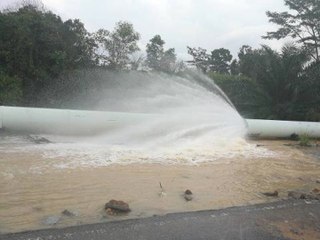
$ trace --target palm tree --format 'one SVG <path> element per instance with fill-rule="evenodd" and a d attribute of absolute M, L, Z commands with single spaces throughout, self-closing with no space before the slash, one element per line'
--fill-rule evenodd
<path fill-rule="evenodd" d="M 251 63 L 252 63 L 249 74 L 253 77 L 257 84 L 257 97 L 252 101 L 256 101 L 257 109 L 256 113 L 259 117 L 271 119 L 295 119 L 300 118 L 296 112 L 299 99 L 299 89 L 301 85 L 301 77 L 308 62 L 309 58 L 306 51 L 291 44 L 287 44 L 282 48 L 280 53 L 273 50 L 268 46 L 264 46 L 253 54 L 251 56 Z"/>

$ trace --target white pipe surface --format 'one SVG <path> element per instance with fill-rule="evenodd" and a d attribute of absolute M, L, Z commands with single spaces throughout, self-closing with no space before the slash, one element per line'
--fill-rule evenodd
<path fill-rule="evenodd" d="M 293 134 L 302 135 L 304 134 L 310 137 L 315 138 L 320 138 L 320 122 L 306 122 L 290 121 L 268 120 L 246 119 L 248 126 L 248 134 L 260 138 L 285 138 L 289 137 Z"/>
<path fill-rule="evenodd" d="M 0 106 L 0 128 L 16 131 L 22 131 L 30 133 L 46 133 L 82 135 L 93 134 L 112 129 L 119 128 L 128 124 L 140 123 L 149 118 L 157 118 L 158 115 L 154 114 L 131 113 L 113 112 L 91 111 L 57 109 L 35 108 L 13 107 Z M 320 122 L 305 122 L 285 121 L 246 119 L 248 126 L 248 134 L 261 138 L 284 138 L 294 134 L 300 135 L 305 134 L 311 137 L 320 138 Z"/>
<path fill-rule="evenodd" d="M 38 108 L 12 107 L 0 106 L 0 125 L 4 129 L 15 131 L 19 131 L 31 133 L 49 133 L 67 135 L 89 135 L 116 128 L 120 128 L 126 124 L 130 123 L 132 124 L 146 120 L 148 118 L 156 116 L 148 114 L 114 112 L 90 111 L 58 109 Z"/>

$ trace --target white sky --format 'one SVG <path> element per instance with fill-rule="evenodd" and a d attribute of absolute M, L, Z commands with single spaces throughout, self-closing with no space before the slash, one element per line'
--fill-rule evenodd
<path fill-rule="evenodd" d="M 201 47 L 211 51 L 214 49 L 223 47 L 229 49 L 235 57 L 239 48 L 245 44 L 258 48 L 260 44 L 266 44 L 274 48 L 279 49 L 284 42 L 264 40 L 260 38 L 268 31 L 278 28 L 270 23 L 269 23 L 265 13 L 267 10 L 276 11 L 285 11 L 284 0 L 42 0 L 46 7 L 62 17 L 65 20 L 71 18 L 79 18 L 85 25 L 89 31 L 95 31 L 101 28 L 112 30 L 116 22 L 120 20 L 125 20 L 131 22 L 134 26 L 135 30 L 141 34 L 141 39 L 139 44 L 143 50 L 148 41 L 156 34 L 160 34 L 166 43 L 165 48 L 175 47 L 178 58 L 186 60 L 190 58 L 187 52 L 186 46 L 197 47 Z M 17 0 L 0 0 L 0 8 L 15 3 Z"/>

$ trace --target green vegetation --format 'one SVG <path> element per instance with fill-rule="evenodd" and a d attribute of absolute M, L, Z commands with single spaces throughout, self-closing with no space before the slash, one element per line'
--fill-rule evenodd
<path fill-rule="evenodd" d="M 302 134 L 304 135 L 299 136 L 299 145 L 302 146 L 306 147 L 311 146 L 311 142 L 310 137 L 306 134 Z"/>
<path fill-rule="evenodd" d="M 45 107 L 61 107 L 72 106 L 72 101 L 85 100 L 88 94 L 95 95 L 93 91 L 98 91 L 104 79 L 102 72 L 105 68 L 116 72 L 135 70 L 161 71 L 173 74 L 184 69 L 186 64 L 177 61 L 174 48 L 164 49 L 165 42 L 160 35 L 155 35 L 146 46 L 146 57 L 140 54 L 138 44 L 140 35 L 129 22 L 119 21 L 111 31 L 103 29 L 90 33 L 79 19 L 71 19 L 64 21 L 57 15 L 45 9 L 41 6 L 27 3 L 13 9 L 0 10 L 0 105 L 40 106 Z M 285 45 L 279 53 L 266 45 L 256 49 L 246 45 L 241 47 L 235 59 L 228 49 L 221 48 L 210 51 L 199 47 L 186 47 L 193 60 L 187 62 L 212 78 L 229 97 L 238 110 L 244 117 L 255 118 L 320 121 L 320 59 L 319 55 L 320 29 L 320 2 L 312 0 L 283 0 L 291 12 L 266 12 L 271 22 L 277 24 L 280 28 L 273 32 L 268 32 L 264 38 L 271 39 L 292 38 L 295 42 Z"/>
<path fill-rule="evenodd" d="M 226 93 L 243 116 L 247 117 L 273 119 L 288 120 L 299 120 L 320 121 L 320 60 L 319 56 L 320 40 L 320 2 L 312 0 L 284 0 L 285 4 L 292 11 L 288 12 L 267 12 L 270 22 L 274 23 L 280 26 L 278 30 L 273 32 L 268 32 L 264 38 L 271 39 L 279 39 L 290 37 L 297 42 L 284 46 L 280 52 L 274 50 L 267 46 L 263 46 L 258 49 L 253 49 L 249 46 L 245 45 L 240 48 L 238 55 L 238 59 L 234 59 L 226 54 L 223 55 L 223 49 L 213 50 L 211 55 L 207 54 L 207 50 L 200 48 L 194 48 L 188 47 L 188 53 L 194 58 L 190 63 L 205 72 L 216 81 L 216 82 Z M 217 51 L 223 56 L 212 61 L 212 54 Z M 227 76 L 221 76 L 222 73 Z"/>
<path fill-rule="evenodd" d="M 150 38 L 150 43 L 147 44 L 146 49 L 147 56 L 146 59 L 146 63 L 148 67 L 154 70 L 158 71 L 169 72 L 173 72 L 175 68 L 176 57 L 175 50 L 174 48 L 171 48 L 165 51 L 164 52 L 164 47 L 165 41 L 161 39 L 161 35 L 155 35 L 151 40 Z"/>

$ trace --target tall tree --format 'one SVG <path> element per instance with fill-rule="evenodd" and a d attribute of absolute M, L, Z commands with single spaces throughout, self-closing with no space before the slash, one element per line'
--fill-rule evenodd
<path fill-rule="evenodd" d="M 233 75 L 238 75 L 240 72 L 240 67 L 239 63 L 237 59 L 235 59 L 231 62 L 230 67 L 230 73 Z"/>
<path fill-rule="evenodd" d="M 302 76 L 305 72 L 305 65 L 309 60 L 310 58 L 305 50 L 292 45 L 285 45 L 279 53 L 266 46 L 263 46 L 259 49 L 253 49 L 248 46 L 242 47 L 239 54 L 240 64 L 240 70 L 243 75 L 248 76 L 256 82 L 259 94 L 256 99 L 252 99 L 251 102 L 258 103 L 257 108 L 259 112 L 259 117 L 266 118 L 287 120 L 285 119 L 305 120 L 304 117 L 309 107 L 308 99 L 303 96 L 304 85 Z"/>
<path fill-rule="evenodd" d="M 93 66 L 97 64 L 97 60 L 95 55 L 95 51 L 97 47 L 94 39 L 90 33 L 86 29 L 83 23 L 78 19 L 68 19 L 64 24 L 64 39 L 65 45 L 74 47 L 68 47 L 66 52 L 68 56 L 68 67 L 72 69 L 82 67 L 88 67 Z"/>
<path fill-rule="evenodd" d="M 164 51 L 164 46 L 165 42 L 161 37 L 160 35 L 155 35 L 149 42 L 146 46 L 146 51 L 147 55 L 146 60 L 147 66 L 153 69 L 158 70 L 159 70 L 162 57 L 163 57 Z"/>
<path fill-rule="evenodd" d="M 222 73 L 226 74 L 229 73 L 230 69 L 230 61 L 232 60 L 232 56 L 229 50 L 224 48 L 219 48 L 221 49 L 216 49 L 211 52 L 211 55 L 209 59 L 210 70 L 214 72 Z"/>
<path fill-rule="evenodd" d="M 189 63 L 189 64 L 195 66 L 199 69 L 204 72 L 207 72 L 209 68 L 209 63 L 208 63 L 210 56 L 207 52 L 207 50 L 199 47 L 197 48 L 192 48 L 188 46 L 187 45 L 188 53 L 188 54 L 192 56 L 193 58 L 194 59 L 186 62 Z"/>
<path fill-rule="evenodd" d="M 140 34 L 134 30 L 133 26 L 130 22 L 120 21 L 116 23 L 115 29 L 111 32 L 103 29 L 98 30 L 95 36 L 96 41 L 100 44 L 101 48 L 100 50 L 101 52 L 99 57 L 100 63 L 107 66 L 112 69 L 116 69 L 118 70 L 128 68 L 130 64 L 130 56 L 139 50 L 138 44 L 137 43 L 140 38 Z"/>
<path fill-rule="evenodd" d="M 280 27 L 277 31 L 269 32 L 262 38 L 271 39 L 281 39 L 287 37 L 291 37 L 294 39 L 298 39 L 298 42 L 303 44 L 310 52 L 311 55 L 315 61 L 319 62 L 320 60 L 319 49 L 320 51 L 320 1 L 316 0 L 284 0 L 285 5 L 288 6 L 291 11 L 279 12 L 272 12 L 268 11 L 267 16 L 269 17 L 269 21 L 276 24 L 280 26 Z"/>
<path fill-rule="evenodd" d="M 17 9 L 7 9 L 0 12 L 0 68 L 2 79 L 18 79 L 22 83 L 15 86 L 21 86 L 22 92 L 23 104 L 28 105 L 32 105 L 36 101 L 39 91 L 51 81 L 59 76 L 63 71 L 91 66 L 93 63 L 93 54 L 94 44 L 87 31 L 79 20 L 70 20 L 63 22 L 60 17 L 40 6 L 27 4 Z M 5 74 L 9 77 L 4 78 Z"/>
<path fill-rule="evenodd" d="M 174 66 L 176 61 L 176 56 L 174 47 L 167 50 L 164 50 L 164 46 L 165 42 L 161 37 L 160 35 L 155 35 L 146 46 L 146 50 L 147 54 L 146 63 L 149 68 L 153 69 L 158 71 L 171 72 L 174 70 Z"/>

